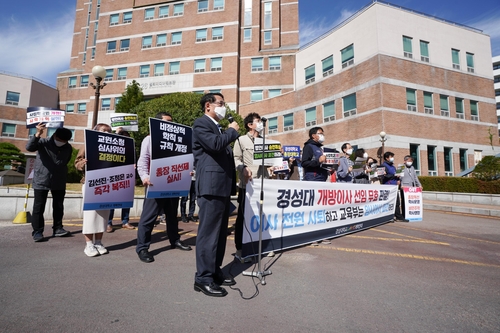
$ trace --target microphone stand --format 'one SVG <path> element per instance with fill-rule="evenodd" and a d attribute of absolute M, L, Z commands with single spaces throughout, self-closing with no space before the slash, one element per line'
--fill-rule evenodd
<path fill-rule="evenodd" d="M 262 271 L 261 265 L 262 253 L 262 235 L 264 224 L 263 211 L 264 191 L 263 189 L 265 172 L 264 171 L 265 138 L 265 130 L 267 119 L 262 116 L 261 120 L 264 126 L 263 132 L 263 136 L 261 172 L 262 172 L 261 179 L 260 201 L 259 214 L 259 219 L 260 223 L 259 230 L 258 260 L 257 271 L 246 271 L 242 272 L 242 276 L 250 276 L 259 278 L 262 285 L 266 285 L 265 276 L 273 274 L 270 270 Z"/>

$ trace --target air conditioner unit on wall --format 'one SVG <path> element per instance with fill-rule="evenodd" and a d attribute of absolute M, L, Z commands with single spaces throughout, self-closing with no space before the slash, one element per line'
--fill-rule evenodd
<path fill-rule="evenodd" d="M 459 70 L 460 69 L 460 65 L 458 64 L 453 64 L 453 69 L 458 69 Z"/>
<path fill-rule="evenodd" d="M 425 56 L 421 56 L 421 61 L 429 63 L 429 57 Z"/>
<path fill-rule="evenodd" d="M 462 113 L 456 113 L 456 117 L 460 119 L 464 119 L 464 114 Z"/>
<path fill-rule="evenodd" d="M 441 110 L 441 116 L 448 117 L 449 117 L 450 114 L 449 111 L 443 110 Z"/>
<path fill-rule="evenodd" d="M 433 110 L 434 109 L 425 107 L 424 110 L 425 113 L 428 114 L 433 114 Z"/>
<path fill-rule="evenodd" d="M 410 111 L 416 112 L 417 111 L 417 107 L 414 105 L 407 105 L 407 110 Z"/>
<path fill-rule="evenodd" d="M 404 52 L 404 57 L 412 59 L 413 58 L 412 53 L 408 52 Z"/>

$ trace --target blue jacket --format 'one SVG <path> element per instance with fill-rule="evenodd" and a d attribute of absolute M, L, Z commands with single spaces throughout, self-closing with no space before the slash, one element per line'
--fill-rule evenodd
<path fill-rule="evenodd" d="M 397 181 L 399 180 L 399 177 L 395 176 L 396 172 L 396 168 L 393 164 L 393 163 L 385 161 L 382 165 L 385 169 L 386 173 L 383 177 L 382 180 L 382 184 L 393 185 L 397 185 Z"/>
<path fill-rule="evenodd" d="M 328 170 L 322 167 L 319 161 L 319 157 L 323 155 L 322 144 L 311 139 L 304 143 L 302 157 L 302 166 L 304 170 L 304 181 L 326 181 L 329 173 Z"/>

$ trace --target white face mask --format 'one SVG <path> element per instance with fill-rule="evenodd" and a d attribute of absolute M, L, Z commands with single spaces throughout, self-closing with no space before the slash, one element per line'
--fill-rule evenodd
<path fill-rule="evenodd" d="M 263 123 L 262 122 L 258 122 L 255 128 L 255 131 L 260 132 L 258 133 L 262 132 L 262 131 L 264 127 Z"/>
<path fill-rule="evenodd" d="M 54 138 L 54 142 L 57 147 L 60 147 L 66 144 L 66 142 L 62 142 L 55 139 Z"/>
<path fill-rule="evenodd" d="M 226 107 L 216 107 L 214 111 L 219 121 L 225 118 L 226 114 Z"/>
<path fill-rule="evenodd" d="M 394 158 L 392 157 L 390 158 L 389 159 L 390 162 L 394 162 Z"/>
<path fill-rule="evenodd" d="M 409 167 L 413 166 L 412 165 L 412 162 L 406 162 L 406 166 Z"/>
<path fill-rule="evenodd" d="M 319 143 L 323 143 L 325 139 L 324 135 L 322 134 L 318 134 L 319 136 L 318 141 Z"/>
<path fill-rule="evenodd" d="M 353 151 L 352 147 L 350 150 L 349 148 L 346 152 L 347 155 L 351 155 Z"/>
<path fill-rule="evenodd" d="M 368 158 L 368 153 L 364 153 L 363 156 L 363 158 L 366 158 L 364 159 Z"/>

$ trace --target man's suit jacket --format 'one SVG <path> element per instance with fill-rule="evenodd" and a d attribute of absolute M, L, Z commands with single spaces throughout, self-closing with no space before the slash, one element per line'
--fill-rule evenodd
<path fill-rule="evenodd" d="M 196 192 L 198 196 L 211 195 L 216 196 L 229 197 L 234 186 L 235 182 L 235 167 L 232 150 L 229 144 L 237 139 L 239 135 L 237 131 L 232 128 L 230 128 L 221 134 L 216 124 L 208 116 L 205 115 L 195 120 L 193 127 L 193 145 L 194 165 L 197 171 L 196 184 Z"/>

